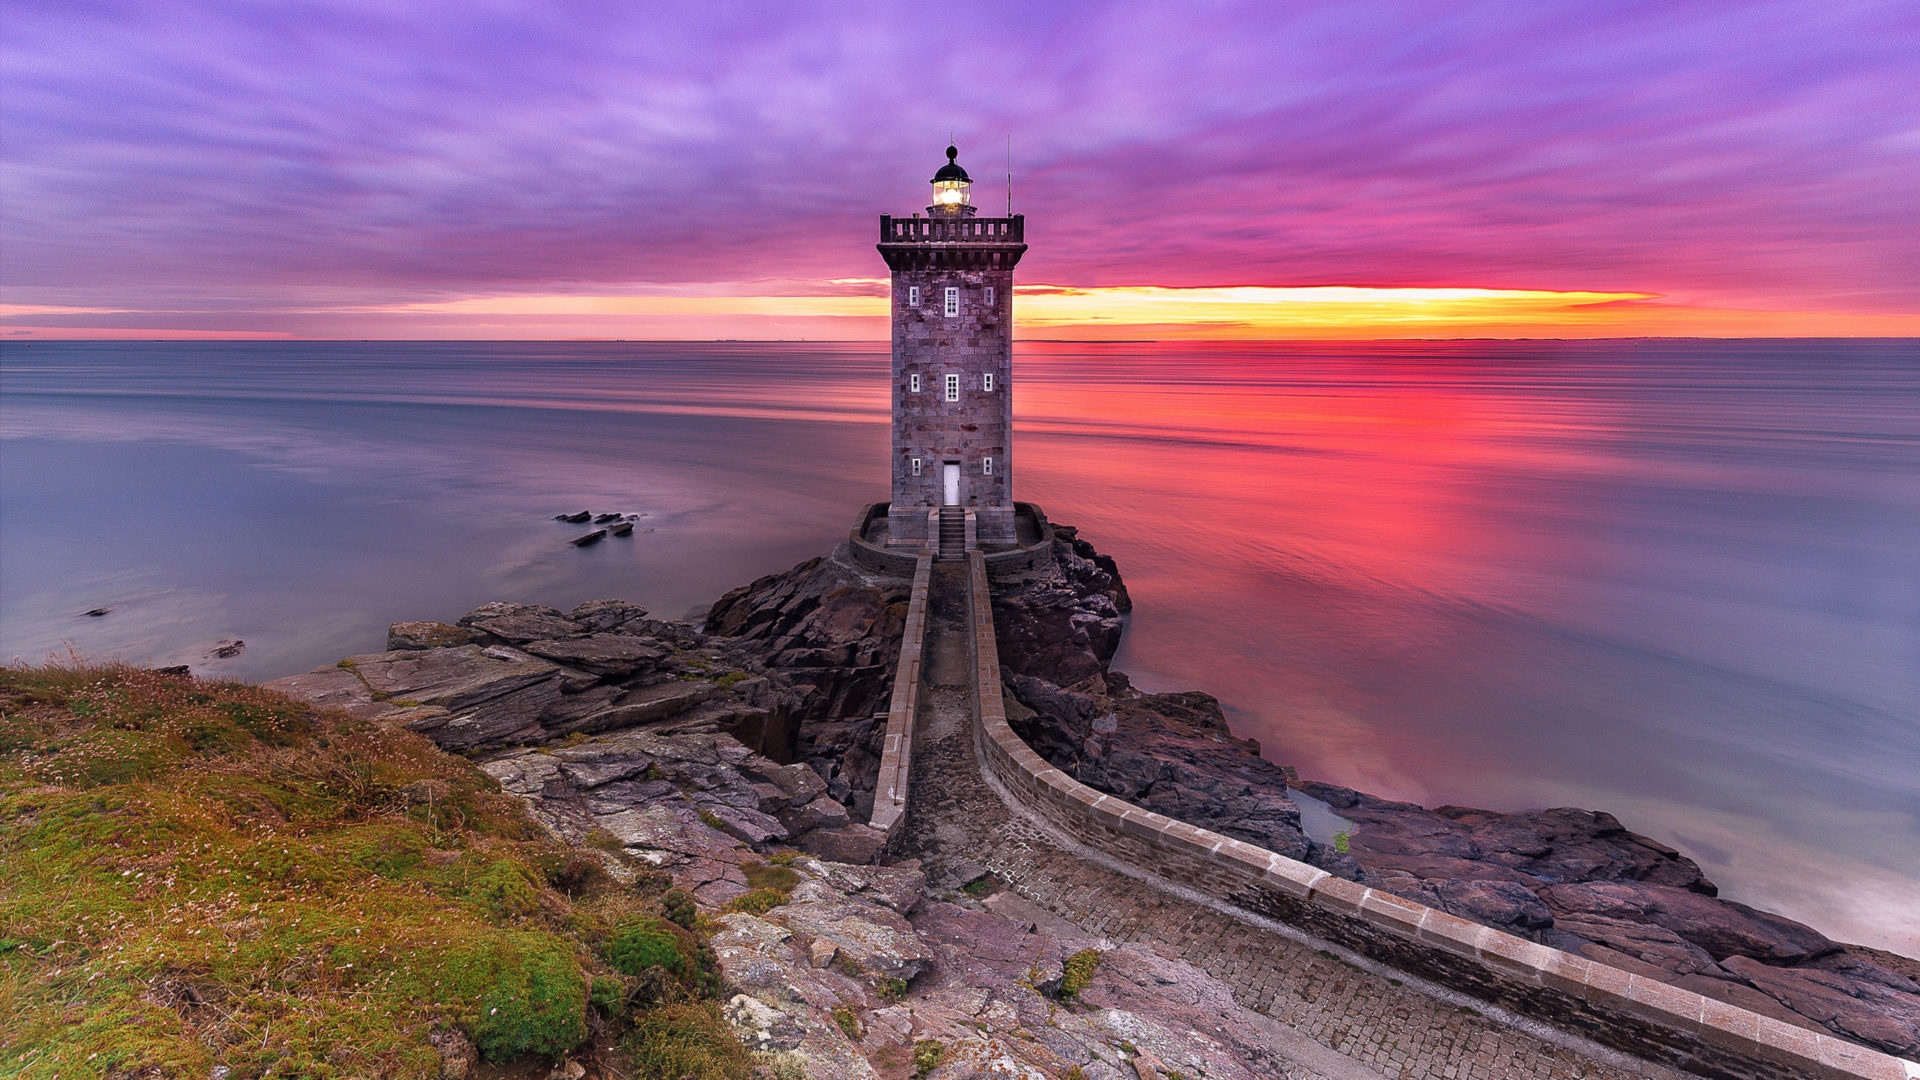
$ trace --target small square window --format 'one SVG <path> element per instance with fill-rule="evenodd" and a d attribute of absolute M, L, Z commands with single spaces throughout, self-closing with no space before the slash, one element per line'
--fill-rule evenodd
<path fill-rule="evenodd" d="M 956 287 L 946 287 L 944 294 L 944 313 L 946 317 L 954 317 L 959 314 L 960 290 Z"/>
<path fill-rule="evenodd" d="M 990 372 L 982 374 L 982 391 L 991 393 L 994 389 L 994 375 Z"/>
<path fill-rule="evenodd" d="M 984 289 L 984 299 L 986 304 L 990 307 L 995 303 L 995 287 L 989 286 Z"/>
<path fill-rule="evenodd" d="M 983 475 L 988 476 L 994 475 L 993 462 L 993 458 L 989 456 L 982 459 L 983 471 Z"/>
<path fill-rule="evenodd" d="M 911 475 L 917 477 L 922 475 L 922 459 L 915 457 L 910 460 Z"/>
<path fill-rule="evenodd" d="M 912 373 L 909 377 L 909 391 L 913 393 L 917 393 L 921 391 L 921 377 L 919 373 Z"/>
<path fill-rule="evenodd" d="M 956 402 L 960 400 L 960 376 L 956 374 L 948 374 L 945 378 L 945 401 Z"/>
<path fill-rule="evenodd" d="M 908 304 L 915 307 L 919 306 L 920 300 L 920 290 L 918 286 L 912 286 L 908 288 Z"/>

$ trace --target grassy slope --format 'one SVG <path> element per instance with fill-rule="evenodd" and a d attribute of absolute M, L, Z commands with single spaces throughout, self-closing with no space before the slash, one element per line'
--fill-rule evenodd
<path fill-rule="evenodd" d="M 646 1074 L 660 1047 L 643 1046 L 647 1030 L 675 1017 L 710 1030 L 712 981 L 679 980 L 680 990 L 616 973 L 602 955 L 609 937 L 661 911 L 657 875 L 651 891 L 615 888 L 595 860 L 553 845 L 489 777 L 417 736 L 321 712 L 258 688 L 112 667 L 0 669 L 0 1076 L 204 1076 L 221 1064 L 234 1076 L 436 1077 L 440 1058 L 429 1037 L 457 1025 L 490 1061 L 567 1051 L 588 1034 L 590 988 L 612 1036 L 633 1024 L 623 1070 Z M 745 1068 L 737 1045 L 688 1046 L 723 1063 L 722 1076 Z M 632 1012 L 633 991 L 655 999 Z M 690 961 L 700 946 L 685 934 Z"/>

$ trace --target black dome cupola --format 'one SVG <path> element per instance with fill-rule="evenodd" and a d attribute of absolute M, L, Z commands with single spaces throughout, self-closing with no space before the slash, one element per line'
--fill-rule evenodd
<path fill-rule="evenodd" d="M 969 217 L 975 212 L 970 203 L 969 189 L 972 181 L 966 172 L 957 162 L 957 147 L 950 145 L 947 149 L 948 162 L 939 168 L 932 179 L 932 202 L 928 209 L 931 215 L 945 217 Z"/>

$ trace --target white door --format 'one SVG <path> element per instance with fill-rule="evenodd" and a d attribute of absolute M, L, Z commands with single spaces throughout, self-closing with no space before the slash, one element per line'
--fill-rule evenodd
<path fill-rule="evenodd" d="M 943 467 L 944 491 L 944 505 L 955 506 L 960 505 L 960 466 L 956 463 L 945 463 Z"/>

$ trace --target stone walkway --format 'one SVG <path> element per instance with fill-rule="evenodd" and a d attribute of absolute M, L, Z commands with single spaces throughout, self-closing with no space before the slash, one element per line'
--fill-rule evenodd
<path fill-rule="evenodd" d="M 1358 968 L 1333 954 L 1182 896 L 1175 884 L 1114 869 L 1035 818 L 1014 811 L 981 775 L 972 735 L 965 615 L 966 563 L 935 564 L 928 627 L 925 698 L 915 748 L 904 854 L 922 859 L 931 885 L 956 887 L 986 869 L 1006 888 L 1092 934 L 1120 941 L 1161 942 L 1232 987 L 1238 1002 L 1318 1045 L 1275 1046 L 1300 1064 L 1293 1075 L 1338 1080 L 1355 1077 L 1354 1062 L 1385 1080 L 1628 1080 L 1677 1080 L 1679 1074 L 1660 1066 L 1601 1058 L 1486 1018 L 1471 1008 L 1448 1003 L 1389 976 Z M 1329 1060 L 1321 1048 L 1344 1056 Z"/>

